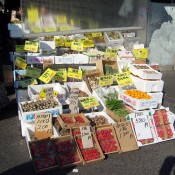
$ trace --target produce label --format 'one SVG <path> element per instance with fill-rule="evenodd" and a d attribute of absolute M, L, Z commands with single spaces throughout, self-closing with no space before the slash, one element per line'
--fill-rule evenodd
<path fill-rule="evenodd" d="M 39 80 L 40 78 L 40 80 L 45 83 L 49 83 L 54 76 L 55 76 L 56 72 L 52 70 L 49 68 L 40 76 Z"/>
<path fill-rule="evenodd" d="M 66 82 L 67 80 L 67 73 L 66 69 L 58 69 L 56 72 L 55 77 L 54 75 L 53 80 L 61 81 Z"/>
<path fill-rule="evenodd" d="M 144 49 L 134 49 L 134 57 L 136 57 L 136 59 L 139 58 L 143 58 L 144 59 L 148 58 L 148 49 L 146 48 L 142 48 Z"/>
<path fill-rule="evenodd" d="M 30 79 L 21 81 L 21 84 L 22 88 L 28 87 L 28 85 L 34 84 L 32 85 L 38 84 L 35 78 Z"/>
<path fill-rule="evenodd" d="M 68 68 L 68 77 L 78 79 L 80 79 L 81 81 L 82 77 L 82 70 L 70 68 Z"/>
<path fill-rule="evenodd" d="M 46 101 L 47 99 L 49 101 L 54 99 L 54 92 L 53 87 L 48 87 L 50 88 L 45 88 L 46 97 Z"/>
<path fill-rule="evenodd" d="M 107 48 L 105 52 L 105 58 L 116 58 L 117 56 L 117 50 L 115 49 L 111 49 Z"/>
<path fill-rule="evenodd" d="M 107 76 L 103 76 L 99 77 L 99 86 L 107 86 L 113 84 L 113 76 L 111 75 Z"/>
<path fill-rule="evenodd" d="M 94 147 L 93 146 L 92 136 L 90 130 L 90 126 L 80 126 L 80 129 L 82 141 L 83 147 L 85 149 Z"/>
<path fill-rule="evenodd" d="M 119 86 L 124 87 L 122 86 L 127 86 L 133 84 L 132 78 L 131 80 L 129 73 L 128 75 L 128 72 L 124 72 L 126 73 L 116 74 L 116 80 Z"/>
<path fill-rule="evenodd" d="M 22 69 L 26 69 L 27 65 L 26 62 L 27 61 L 19 57 L 16 57 L 15 61 L 15 65 L 20 68 Z"/>
<path fill-rule="evenodd" d="M 48 138 L 52 136 L 52 113 L 43 113 L 39 114 L 35 114 L 35 136 L 37 139 L 41 139 Z"/>
<path fill-rule="evenodd" d="M 64 42 L 63 38 L 54 38 L 56 48 L 57 47 L 59 47 L 64 46 Z"/>
<path fill-rule="evenodd" d="M 89 48 L 94 47 L 94 42 L 91 40 L 84 40 L 83 43 L 83 47 L 85 48 Z"/>
<path fill-rule="evenodd" d="M 39 42 L 37 41 L 26 41 L 25 43 L 24 50 L 34 52 L 38 52 L 38 50 Z"/>
<path fill-rule="evenodd" d="M 29 67 L 27 67 L 26 75 L 29 77 L 35 78 L 39 78 L 41 74 L 41 69 L 36 68 L 32 67 L 27 66 Z"/>
<path fill-rule="evenodd" d="M 83 51 L 83 43 L 79 42 L 72 42 L 71 45 L 71 50 L 78 51 Z"/>
<path fill-rule="evenodd" d="M 27 14 L 29 23 L 35 23 L 39 20 L 39 16 L 38 9 L 36 8 L 29 8 L 31 9 L 27 9 Z"/>
<path fill-rule="evenodd" d="M 78 103 L 79 89 L 74 88 L 73 90 L 72 88 L 69 96 L 69 100 L 70 104 L 69 103 L 69 108 L 71 112 L 69 113 L 73 114 L 77 114 L 79 112 L 78 109 Z"/>
<path fill-rule="evenodd" d="M 98 106 L 99 106 L 99 104 L 95 97 L 93 96 L 89 96 L 91 97 L 83 97 L 79 98 L 79 100 L 85 110 L 86 109 L 92 108 Z"/>
<path fill-rule="evenodd" d="M 95 32 L 97 33 L 92 33 L 92 37 L 102 37 L 102 32 Z"/>
<path fill-rule="evenodd" d="M 16 45 L 16 52 L 25 52 L 24 47 L 24 45 Z"/>
<path fill-rule="evenodd" d="M 71 47 L 71 43 L 75 41 L 74 40 L 70 40 L 66 39 L 64 45 L 65 43 L 65 47 Z"/>

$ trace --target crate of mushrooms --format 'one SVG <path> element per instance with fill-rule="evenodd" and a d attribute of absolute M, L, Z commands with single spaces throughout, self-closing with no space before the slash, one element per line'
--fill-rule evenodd
<path fill-rule="evenodd" d="M 55 99 L 50 101 L 49 100 L 43 99 L 31 101 L 28 101 L 19 103 L 19 111 L 21 115 L 21 119 L 25 122 L 30 122 L 34 121 L 34 118 L 35 114 L 42 113 L 52 113 L 52 117 L 56 117 L 58 114 L 62 114 L 62 106 L 58 100 L 57 98 L 53 98 Z"/>

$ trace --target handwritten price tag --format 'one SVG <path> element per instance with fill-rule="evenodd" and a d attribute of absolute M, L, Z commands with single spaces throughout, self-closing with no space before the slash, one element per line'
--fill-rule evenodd
<path fill-rule="evenodd" d="M 35 114 L 35 136 L 37 139 L 41 139 L 48 138 L 52 136 L 52 114 L 50 113 L 42 113 L 40 114 Z"/>
<path fill-rule="evenodd" d="M 55 36 L 54 40 L 55 42 L 55 46 L 58 47 L 64 46 L 64 42 L 63 38 L 56 38 Z"/>
<path fill-rule="evenodd" d="M 82 70 L 70 68 L 68 68 L 68 77 L 78 79 L 80 79 L 81 81 L 82 77 Z"/>
<path fill-rule="evenodd" d="M 99 106 L 99 104 L 95 97 L 91 96 L 89 97 L 83 97 L 79 98 L 79 100 L 85 110 L 86 109 L 92 108 L 98 106 Z"/>
<path fill-rule="evenodd" d="M 77 42 L 72 42 L 71 45 L 71 50 L 78 51 L 83 51 L 83 43 Z"/>
<path fill-rule="evenodd" d="M 40 76 L 40 78 L 39 79 L 45 83 L 49 83 L 54 76 L 55 76 L 56 72 L 52 70 L 49 68 Z"/>
<path fill-rule="evenodd" d="M 38 9 L 36 8 L 29 8 L 31 9 L 27 9 L 27 14 L 29 23 L 35 23 L 39 20 L 39 16 Z"/>
<path fill-rule="evenodd" d="M 73 40 L 65 40 L 65 44 L 64 42 L 65 46 L 66 47 L 71 47 L 71 43 L 75 41 Z"/>
<path fill-rule="evenodd" d="M 39 99 L 44 98 L 46 98 L 46 89 L 44 88 L 42 88 L 39 95 Z M 54 91 L 54 96 L 57 97 L 58 96 L 58 92 L 56 91 Z"/>
<path fill-rule="evenodd" d="M 92 33 L 92 37 L 101 37 L 102 36 L 102 32 L 95 32 L 97 33 Z"/>
<path fill-rule="evenodd" d="M 124 72 L 126 73 L 116 74 L 116 80 L 119 86 L 124 87 L 122 86 L 127 86 L 133 84 L 133 82 L 131 78 L 130 77 L 129 73 L 128 72 Z"/>
<path fill-rule="evenodd" d="M 90 48 L 94 47 L 94 42 L 91 40 L 84 40 L 83 43 L 83 47 L 86 48 Z"/>
<path fill-rule="evenodd" d="M 26 62 L 27 61 L 19 57 L 16 57 L 15 61 L 15 65 L 20 68 L 22 69 L 26 69 L 27 65 Z"/>
<path fill-rule="evenodd" d="M 16 45 L 16 52 L 25 52 L 24 47 L 24 45 Z"/>
<path fill-rule="evenodd" d="M 113 76 L 111 75 L 107 76 L 103 76 L 99 77 L 99 86 L 107 86 L 113 84 Z"/>
<path fill-rule="evenodd" d="M 39 78 L 41 74 L 41 69 L 36 68 L 32 67 L 27 67 L 27 70 L 26 75 L 29 77 L 35 78 Z"/>
<path fill-rule="evenodd" d="M 134 49 L 134 56 L 137 58 L 135 59 L 140 58 L 146 59 L 147 57 L 148 59 L 148 49 L 146 48 L 142 48 L 144 49 Z"/>
<path fill-rule="evenodd" d="M 67 80 L 67 73 L 66 69 L 59 69 L 58 71 L 57 69 L 55 76 L 54 75 L 53 80 L 62 81 L 66 82 Z"/>
<path fill-rule="evenodd" d="M 105 54 L 105 58 L 116 58 L 117 56 L 117 50 L 115 49 L 108 49 L 110 48 L 106 49 Z"/>
<path fill-rule="evenodd" d="M 50 88 L 45 88 L 46 97 L 46 101 L 47 99 L 49 101 L 54 99 L 54 92 L 53 87 L 48 87 Z"/>
<path fill-rule="evenodd" d="M 36 79 L 33 78 L 31 79 L 21 81 L 22 88 L 28 87 L 28 85 L 34 84 L 38 84 L 36 80 Z"/>
<path fill-rule="evenodd" d="M 39 45 L 38 41 L 26 41 L 25 43 L 24 50 L 33 52 L 37 52 L 38 51 L 38 47 Z"/>

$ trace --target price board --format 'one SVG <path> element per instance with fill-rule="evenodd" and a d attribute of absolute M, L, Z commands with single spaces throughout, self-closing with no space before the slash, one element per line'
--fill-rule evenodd
<path fill-rule="evenodd" d="M 38 139 L 42 139 L 52 137 L 52 132 L 53 134 L 52 128 L 53 130 L 52 125 L 52 114 L 50 113 L 41 113 L 39 114 L 35 114 L 35 137 Z"/>
<path fill-rule="evenodd" d="M 52 70 L 49 68 L 38 78 L 43 82 L 45 83 L 49 83 L 54 76 L 55 76 L 56 72 Z"/>
<path fill-rule="evenodd" d="M 83 51 L 83 43 L 79 42 L 72 42 L 71 45 L 71 50 L 78 51 Z"/>
<path fill-rule="evenodd" d="M 19 57 L 16 57 L 15 61 L 15 65 L 20 68 L 22 69 L 26 69 L 27 66 L 26 61 L 26 60 Z"/>
<path fill-rule="evenodd" d="M 94 47 L 94 42 L 91 40 L 84 40 L 83 43 L 83 47 L 86 48 L 90 48 Z"/>
<path fill-rule="evenodd" d="M 144 49 L 134 49 L 134 56 L 137 60 L 137 58 L 141 58 L 145 59 L 148 58 L 148 49 L 146 48 L 142 48 Z"/>
<path fill-rule="evenodd" d="M 68 77 L 78 79 L 80 79 L 81 81 L 82 77 L 82 70 L 70 68 L 68 68 Z"/>
<path fill-rule="evenodd" d="M 105 58 L 116 58 L 117 56 L 117 51 L 118 50 L 114 49 L 107 48 L 105 52 Z"/>
<path fill-rule="evenodd" d="M 38 50 L 39 42 L 37 41 L 26 41 L 25 44 L 24 49 L 25 51 L 38 52 Z"/>
<path fill-rule="evenodd" d="M 31 9 L 27 9 L 27 14 L 29 23 L 36 23 L 39 19 L 39 13 L 37 8 L 29 8 Z"/>
<path fill-rule="evenodd" d="M 102 32 L 95 32 L 97 33 L 92 33 L 92 37 L 95 37 L 93 38 L 98 37 L 102 37 L 102 35 L 103 37 Z"/>
<path fill-rule="evenodd" d="M 66 39 L 64 42 L 65 47 L 71 47 L 71 43 L 75 41 L 73 40 Z"/>
<path fill-rule="evenodd" d="M 30 78 L 32 79 L 29 79 L 21 81 L 21 85 L 23 89 L 24 88 L 28 87 L 28 85 L 32 85 L 33 83 L 33 85 L 38 84 L 36 79 L 34 78 Z"/>
<path fill-rule="evenodd" d="M 132 78 L 131 80 L 130 76 L 128 72 L 123 72 L 125 73 L 117 74 L 116 75 L 116 80 L 118 84 L 120 87 L 132 85 L 133 83 Z"/>
<path fill-rule="evenodd" d="M 66 82 L 67 80 L 67 73 L 66 69 L 58 69 L 56 72 L 55 77 L 54 75 L 53 80 Z"/>
<path fill-rule="evenodd" d="M 71 89 L 69 97 L 69 103 L 70 101 L 69 107 L 71 115 L 72 114 L 77 114 L 79 112 L 78 107 L 78 101 L 79 93 L 79 89 L 75 88 L 74 88 L 72 89 Z"/>
<path fill-rule="evenodd" d="M 103 76 L 99 77 L 99 84 L 98 82 L 99 86 L 107 86 L 113 84 L 113 76 L 111 75 L 107 75 L 109 76 Z"/>
<path fill-rule="evenodd" d="M 29 77 L 35 78 L 39 78 L 41 74 L 41 69 L 36 68 L 28 66 L 27 68 L 26 75 Z"/>
<path fill-rule="evenodd" d="M 99 106 L 99 104 L 97 100 L 94 96 L 89 96 L 91 97 L 83 97 L 79 98 L 79 100 L 84 109 L 89 109 L 94 107 Z"/>
<path fill-rule="evenodd" d="M 64 39 L 62 38 L 54 37 L 55 45 L 56 47 L 60 47 L 64 46 Z"/>
<path fill-rule="evenodd" d="M 53 87 L 48 87 L 50 88 L 45 88 L 46 98 L 46 100 L 50 101 L 54 99 L 54 92 Z"/>

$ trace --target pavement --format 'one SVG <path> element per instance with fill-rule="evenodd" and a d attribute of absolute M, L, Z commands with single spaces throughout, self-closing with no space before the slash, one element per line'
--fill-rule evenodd
<path fill-rule="evenodd" d="M 138 150 L 119 154 L 117 153 L 107 156 L 105 160 L 87 165 L 83 166 L 72 167 L 64 170 L 55 170 L 51 172 L 44 174 L 53 175 L 66 175 L 70 174 L 89 175 L 108 175 L 106 174 L 115 175 L 167 175 L 175 175 L 175 140 L 168 141 L 143 147 Z M 17 104 L 13 101 L 8 107 L 4 109 L 0 116 L 0 174 L 5 175 L 34 175 L 35 173 L 33 165 L 28 152 L 25 139 L 21 135 L 20 127 L 20 123 L 17 116 Z M 175 112 L 175 71 L 167 71 L 163 73 L 163 79 L 165 82 L 164 89 L 165 95 L 163 105 L 169 107 L 172 112 Z"/>

